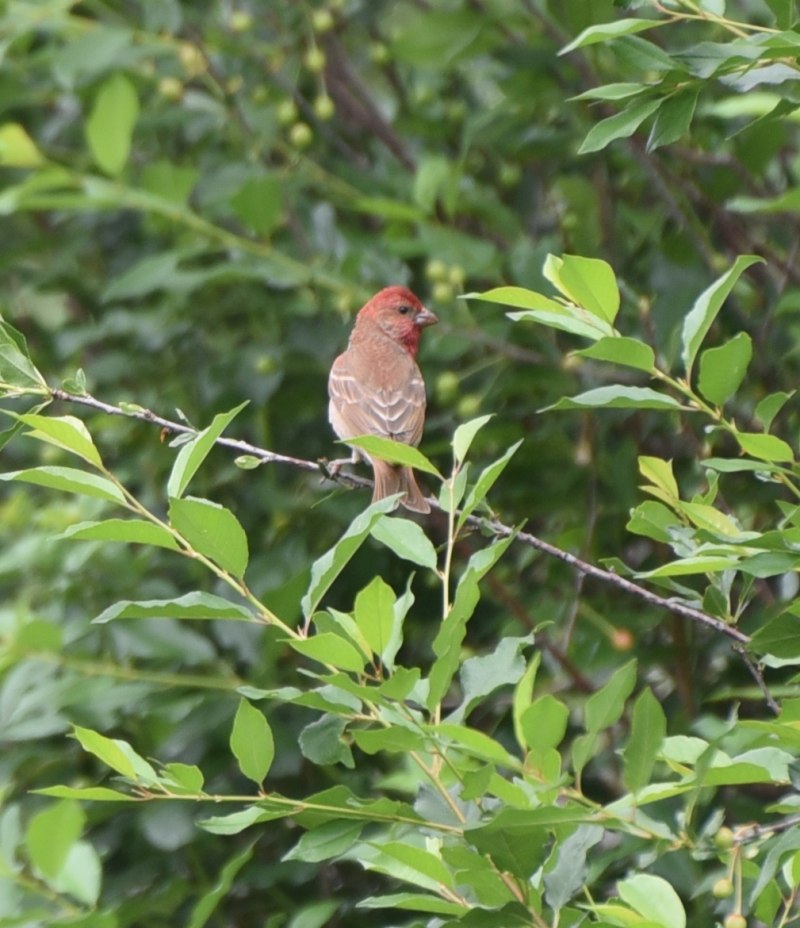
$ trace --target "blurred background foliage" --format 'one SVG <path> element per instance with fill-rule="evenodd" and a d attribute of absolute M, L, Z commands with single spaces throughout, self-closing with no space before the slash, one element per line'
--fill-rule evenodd
<path fill-rule="evenodd" d="M 27 336 L 33 357 L 54 386 L 84 370 L 89 391 L 106 402 L 130 402 L 204 426 L 214 414 L 250 400 L 230 433 L 271 449 L 311 460 L 337 454 L 327 422 L 326 377 L 358 308 L 372 292 L 393 282 L 410 285 L 443 320 L 426 335 L 421 360 L 430 395 L 423 451 L 445 467 L 454 426 L 483 412 L 497 414 L 477 441 L 477 457 L 490 461 L 520 437 L 526 440 L 492 494 L 498 515 L 594 562 L 614 555 L 637 567 L 658 565 L 660 547 L 624 531 L 629 508 L 642 499 L 635 482 L 637 453 L 672 458 L 687 496 L 703 487 L 704 432 L 659 412 L 537 413 L 562 395 L 605 382 L 607 369 L 571 360 L 573 338 L 509 322 L 500 306 L 457 299 L 462 293 L 507 283 L 550 292 L 541 269 L 548 252 L 602 257 L 614 266 L 624 293 L 618 328 L 648 340 L 668 363 L 677 355 L 679 324 L 698 293 L 742 252 L 762 255 L 719 321 L 719 337 L 744 328 L 754 339 L 755 357 L 733 417 L 747 421 L 758 398 L 798 382 L 798 72 L 789 44 L 753 53 L 744 40 L 792 29 L 794 4 L 780 0 L 682 3 L 530 0 L 330 0 L 320 3 L 147 0 L 6 0 L 0 20 L 0 312 Z M 116 599 L 166 599 L 208 582 L 200 569 L 155 550 L 53 541 L 53 535 L 98 513 L 100 504 L 8 484 L 0 497 L 0 768 L 6 848 L 48 802 L 27 791 L 54 782 L 93 783 L 101 773 L 66 734 L 75 723 L 131 740 L 143 755 L 201 764 L 211 782 L 233 791 L 239 777 L 226 746 L 239 685 L 277 686 L 294 676 L 294 662 L 269 630 L 160 621 L 91 626 L 91 619 Z M 634 651 L 678 732 L 726 713 L 732 693 L 746 700 L 756 693 L 726 644 L 520 546 L 491 574 L 466 646 L 476 652 L 550 621 L 541 638 L 548 685 L 567 700 L 580 698 Z M 368 499 L 281 464 L 244 472 L 217 448 L 194 489 L 236 511 L 251 540 L 251 588 L 292 622 L 310 563 L 336 539 Z M 238 846 L 195 829 L 190 803 L 134 808 L 86 807 L 92 840 L 104 862 L 102 898 L 116 913 L 96 925 L 182 925 Z M 277 825 L 264 835 L 216 924 L 314 926 L 334 917 L 325 900 L 365 896 L 377 878 L 355 868 L 321 871 L 280 857 L 292 842 Z M 150 425 L 64 409 L 85 416 L 108 463 L 146 504 L 161 509 L 174 452 Z M 69 915 L 71 903 L 32 878 L 0 879 L 0 921 L 33 925 Z M 342 775 L 306 765 L 295 736 L 303 710 L 281 707 L 270 720 L 279 743 L 274 778 L 310 790 Z M 332 596 L 342 609 L 377 571 L 400 589 L 406 572 L 383 548 L 366 546 Z M 559 54 L 585 28 L 633 16 L 658 19 L 662 25 Z M 764 529 L 775 490 L 732 477 L 728 502 Z M 419 588 L 408 661 L 425 660 L 434 632 Z M 22 439 L 4 449 L 4 471 L 55 458 Z M 795 439 L 798 413 L 790 405 L 781 415 L 779 434 Z M 599 138 L 589 132 L 619 112 L 624 116 Z M 351 911 L 330 924 L 375 924 Z M 379 781 L 383 771 L 364 765 L 353 777 Z M 441 541 L 444 520 L 434 512 L 428 531 Z M 597 795 L 616 788 L 595 772 Z"/>

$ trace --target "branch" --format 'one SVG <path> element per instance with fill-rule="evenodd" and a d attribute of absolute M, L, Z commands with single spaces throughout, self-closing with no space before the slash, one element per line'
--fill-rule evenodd
<path fill-rule="evenodd" d="M 727 624 L 720 619 L 674 599 L 661 596 L 610 570 L 603 569 L 549 543 L 528 532 L 519 532 L 497 520 L 471 515 L 466 521 L 473 526 L 486 531 L 499 538 L 514 536 L 517 541 L 564 562 L 580 573 L 616 587 L 648 603 L 707 627 L 730 638 L 741 647 L 749 644 L 751 638 L 735 627 Z M 331 474 L 328 470 L 324 459 L 316 462 L 267 450 L 240 440 L 221 437 L 216 440 L 217 444 L 254 457 L 265 463 L 282 463 L 309 472 L 318 472 L 323 477 L 345 486 L 363 488 L 372 487 L 372 481 L 356 475 L 343 473 Z M 194 435 L 198 431 L 192 427 L 164 418 L 144 408 L 125 409 L 99 400 L 89 394 L 73 394 L 61 389 L 49 389 L 53 399 L 82 405 L 108 414 L 132 418 L 159 426 L 175 433 Z M 750 661 L 748 666 L 765 693 L 766 689 L 757 667 Z M 440 508 L 437 500 L 429 496 L 428 500 L 434 508 Z"/>

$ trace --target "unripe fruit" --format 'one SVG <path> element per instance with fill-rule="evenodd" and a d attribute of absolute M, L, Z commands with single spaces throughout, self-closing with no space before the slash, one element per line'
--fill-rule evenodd
<path fill-rule="evenodd" d="M 313 133 L 311 128 L 306 123 L 298 122 L 291 127 L 289 134 L 289 139 L 292 145 L 298 148 L 306 148 L 313 140 Z"/>
<path fill-rule="evenodd" d="M 442 281 L 446 279 L 448 275 L 448 269 L 446 264 L 439 259 L 432 259 L 427 262 L 425 269 L 425 273 L 428 279 L 432 281 Z"/>
<path fill-rule="evenodd" d="M 314 32 L 319 34 L 327 32 L 333 28 L 334 22 L 334 18 L 330 9 L 324 8 L 313 11 L 311 18 L 311 22 Z"/>
<path fill-rule="evenodd" d="M 499 175 L 499 180 L 501 185 L 506 188 L 514 187 L 518 184 L 521 177 L 521 170 L 518 165 L 510 163 L 504 163 L 501 167 Z"/>
<path fill-rule="evenodd" d="M 730 913 L 723 922 L 724 928 L 747 928 L 747 920 L 741 913 Z"/>
<path fill-rule="evenodd" d="M 460 418 L 467 420 L 474 418 L 478 414 L 481 403 L 480 397 L 476 394 L 467 394 L 461 398 L 458 404 L 457 411 Z"/>
<path fill-rule="evenodd" d="M 252 26 L 253 22 L 251 14 L 243 10 L 236 10 L 231 13 L 229 23 L 230 27 L 232 31 L 240 33 L 248 31 Z"/>
<path fill-rule="evenodd" d="M 304 64 L 309 71 L 316 74 L 321 72 L 324 68 L 326 63 L 326 57 L 324 52 L 319 48 L 315 46 L 308 50 L 304 58 Z"/>
<path fill-rule="evenodd" d="M 183 83 L 178 79 L 174 77 L 167 76 L 160 79 L 158 86 L 158 92 L 163 98 L 172 101 L 176 101 L 181 99 L 183 93 L 184 87 Z"/>
<path fill-rule="evenodd" d="M 452 371 L 444 371 L 437 377 L 435 387 L 435 392 L 437 399 L 441 404 L 446 405 L 450 404 L 458 397 L 460 382 L 458 375 Z"/>
<path fill-rule="evenodd" d="M 734 836 L 733 831 L 729 828 L 724 826 L 719 829 L 714 837 L 714 845 L 722 850 L 731 848 L 734 842 Z"/>
<path fill-rule="evenodd" d="M 190 43 L 182 43 L 179 50 L 179 56 L 182 66 L 189 77 L 195 77 L 205 72 L 207 68 L 206 61 L 200 49 Z"/>
<path fill-rule="evenodd" d="M 432 293 L 434 301 L 439 302 L 448 302 L 452 300 L 454 296 L 454 292 L 452 286 L 449 282 L 436 282 L 432 289 Z"/>
<path fill-rule="evenodd" d="M 459 287 L 463 286 L 465 279 L 465 269 L 459 265 L 453 265 L 449 271 L 449 282 L 455 287 Z"/>
<path fill-rule="evenodd" d="M 369 48 L 369 56 L 371 61 L 377 65 L 383 65 L 388 63 L 390 56 L 388 47 L 383 42 L 373 42 Z"/>
<path fill-rule="evenodd" d="M 734 893 L 734 887 L 732 881 L 728 878 L 721 878 L 712 886 L 712 893 L 715 898 L 722 899 L 728 898 Z"/>
<path fill-rule="evenodd" d="M 326 94 L 322 94 L 315 99 L 313 105 L 316 116 L 322 121 L 328 121 L 335 115 L 335 106 L 333 100 Z"/>
<path fill-rule="evenodd" d="M 296 121 L 298 117 L 298 110 L 296 105 L 292 99 L 284 99 L 277 107 L 276 113 L 279 124 L 284 125 L 290 125 Z"/>

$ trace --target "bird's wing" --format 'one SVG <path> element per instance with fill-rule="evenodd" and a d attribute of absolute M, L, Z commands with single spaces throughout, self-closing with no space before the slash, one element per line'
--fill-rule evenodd
<path fill-rule="evenodd" d="M 347 351 L 336 359 L 330 373 L 329 384 L 330 405 L 329 416 L 332 426 L 341 439 L 367 434 L 372 434 L 390 438 L 408 444 L 417 445 L 420 441 L 424 424 L 425 401 L 425 387 L 416 364 L 400 377 L 386 376 L 384 371 L 360 371 L 359 358 Z"/>

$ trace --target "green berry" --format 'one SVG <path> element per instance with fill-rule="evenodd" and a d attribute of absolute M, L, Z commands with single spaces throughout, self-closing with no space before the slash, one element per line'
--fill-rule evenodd
<path fill-rule="evenodd" d="M 326 57 L 324 51 L 316 46 L 309 49 L 304 58 L 304 64 L 309 71 L 315 74 L 322 72 L 326 63 Z"/>
<path fill-rule="evenodd" d="M 291 128 L 289 132 L 289 140 L 293 146 L 300 149 L 308 147 L 313 140 L 313 131 L 306 123 L 300 122 L 296 122 Z"/>
<path fill-rule="evenodd" d="M 734 887 L 732 881 L 728 878 L 721 878 L 715 882 L 712 888 L 712 893 L 715 898 L 722 899 L 728 898 L 734 893 Z"/>
<path fill-rule="evenodd" d="M 172 101 L 176 101 L 181 99 L 183 93 L 184 87 L 183 83 L 178 79 L 174 77 L 167 76 L 160 79 L 158 86 L 158 92 L 163 98 Z"/>
<path fill-rule="evenodd" d="M 435 394 L 439 402 L 443 405 L 449 405 L 458 397 L 460 382 L 458 375 L 452 371 L 445 371 L 438 375 L 435 385 Z"/>
<path fill-rule="evenodd" d="M 297 107 L 293 100 L 289 99 L 283 99 L 278 106 L 276 113 L 279 124 L 284 125 L 290 125 L 296 122 L 299 114 Z"/>
<path fill-rule="evenodd" d="M 481 402 L 480 396 L 476 394 L 465 394 L 458 403 L 457 410 L 458 416 L 465 420 L 469 420 L 475 417 L 479 413 Z"/>
<path fill-rule="evenodd" d="M 432 295 L 435 302 L 448 302 L 452 300 L 454 296 L 453 286 L 449 282 L 443 281 L 435 283 L 432 289 Z"/>
<path fill-rule="evenodd" d="M 231 30 L 239 33 L 246 32 L 252 27 L 253 21 L 251 14 L 244 10 L 236 10 L 231 13 L 229 23 Z"/>
<path fill-rule="evenodd" d="M 388 47 L 383 42 L 373 42 L 369 48 L 369 56 L 371 61 L 377 65 L 383 65 L 389 62 L 390 56 Z"/>
<path fill-rule="evenodd" d="M 432 281 L 444 281 L 448 276 L 448 267 L 442 260 L 434 258 L 428 261 L 425 268 L 425 273 L 427 278 Z"/>
<path fill-rule="evenodd" d="M 315 113 L 318 119 L 322 121 L 328 121 L 335 115 L 335 106 L 333 100 L 326 94 L 322 94 L 315 99 L 313 104 Z"/>
<path fill-rule="evenodd" d="M 311 18 L 312 27 L 315 33 L 320 34 L 330 31 L 334 25 L 334 18 L 330 9 L 324 8 L 313 11 Z"/>
<path fill-rule="evenodd" d="M 724 928 L 747 928 L 747 919 L 740 913 L 730 913 L 723 922 Z"/>
<path fill-rule="evenodd" d="M 725 850 L 731 848 L 734 842 L 734 836 L 733 832 L 730 828 L 723 826 L 718 831 L 714 837 L 714 844 L 719 848 Z"/>

